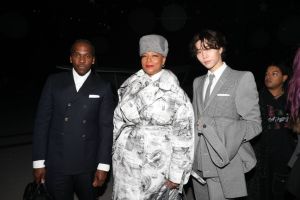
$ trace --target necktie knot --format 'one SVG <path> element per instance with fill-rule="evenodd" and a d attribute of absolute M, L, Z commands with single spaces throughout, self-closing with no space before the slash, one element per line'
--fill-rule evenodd
<path fill-rule="evenodd" d="M 209 77 L 209 82 L 210 84 L 213 80 L 215 76 L 214 74 L 210 74 Z"/>

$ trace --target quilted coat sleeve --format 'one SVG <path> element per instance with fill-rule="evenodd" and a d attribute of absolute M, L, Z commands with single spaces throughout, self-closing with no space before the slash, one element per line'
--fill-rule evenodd
<path fill-rule="evenodd" d="M 193 109 L 191 104 L 188 99 L 186 102 L 179 107 L 175 115 L 173 122 L 173 133 L 171 137 L 172 153 L 171 161 L 169 169 L 169 180 L 175 183 L 183 184 L 187 183 L 190 173 L 192 167 L 194 152 L 194 114 Z"/>

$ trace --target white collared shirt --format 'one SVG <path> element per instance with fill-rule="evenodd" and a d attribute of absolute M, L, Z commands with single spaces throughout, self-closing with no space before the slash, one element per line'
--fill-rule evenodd
<path fill-rule="evenodd" d="M 223 73 L 227 66 L 225 62 L 223 62 L 223 63 L 217 70 L 212 73 L 211 71 L 208 71 L 207 76 L 204 83 L 203 94 L 203 102 L 205 97 L 207 86 L 208 88 L 209 80 L 208 78 L 210 74 L 214 74 L 216 76 L 214 77 L 209 93 L 210 91 L 210 95 L 211 94 L 216 84 Z"/>
<path fill-rule="evenodd" d="M 76 72 L 74 68 L 72 69 L 73 77 L 74 81 L 77 92 L 78 92 L 81 87 L 88 77 L 90 75 L 91 71 L 90 69 L 85 75 L 81 76 Z"/>
<path fill-rule="evenodd" d="M 90 75 L 91 71 L 90 69 L 85 75 L 81 76 L 74 70 L 74 68 L 73 67 L 72 72 L 74 81 L 77 92 L 78 92 L 81 87 L 84 83 L 89 75 Z M 44 168 L 45 166 L 45 160 L 35 160 L 37 161 L 33 161 L 33 168 Z M 110 165 L 106 164 L 99 163 L 97 169 L 100 170 L 105 171 L 109 171 L 110 169 Z"/>

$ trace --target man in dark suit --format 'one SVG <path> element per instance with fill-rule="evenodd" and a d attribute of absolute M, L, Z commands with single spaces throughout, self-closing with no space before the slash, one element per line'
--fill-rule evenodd
<path fill-rule="evenodd" d="M 203 200 L 207 199 L 216 200 L 231 199 L 248 195 L 247 194 L 246 186 L 244 174 L 253 168 L 256 163 L 254 152 L 248 140 L 250 140 L 261 132 L 261 123 L 260 112 L 258 102 L 258 94 L 254 78 L 251 72 L 232 70 L 223 60 L 223 55 L 225 51 L 225 37 L 219 32 L 211 30 L 204 30 L 195 36 L 192 45 L 193 53 L 204 67 L 208 70 L 207 74 L 199 77 L 194 80 L 193 89 L 193 105 L 194 109 L 197 134 L 195 140 L 195 159 L 193 167 L 195 177 L 200 176 L 205 179 L 207 184 L 203 185 L 193 179 L 194 188 L 196 199 Z"/>
<path fill-rule="evenodd" d="M 45 182 L 51 195 L 57 200 L 70 200 L 74 198 L 74 191 L 80 200 L 94 200 L 96 196 L 94 187 L 102 186 L 106 178 L 110 168 L 113 124 L 113 113 L 115 106 L 112 89 L 110 84 L 102 79 L 90 69 L 95 61 L 95 51 L 93 45 L 87 40 L 76 40 L 71 49 L 70 61 L 73 66 L 72 71 L 59 73 L 49 76 L 42 92 L 36 116 L 33 139 L 33 172 L 36 182 Z"/>

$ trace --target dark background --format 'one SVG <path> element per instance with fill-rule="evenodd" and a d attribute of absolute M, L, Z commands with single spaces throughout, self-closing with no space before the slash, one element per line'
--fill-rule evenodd
<path fill-rule="evenodd" d="M 300 0 L 294 0 L 225 0 L 221 1 L 215 0 L 123 0 L 81 0 L 77 1 L 65 0 L 33 0 L 25 1 L 18 0 L 14 1 L 7 1 L 0 7 L 0 38 L 1 50 L 0 78 L 1 100 L 0 117 L 1 127 L 8 127 L 0 134 L 8 134 L 8 132 L 19 132 L 14 130 L 22 124 L 26 124 L 31 132 L 32 123 L 38 99 L 45 80 L 49 74 L 57 71 L 57 66 L 64 66 L 69 65 L 69 48 L 74 40 L 80 38 L 87 38 L 95 44 L 97 62 L 95 68 L 99 70 L 116 69 L 130 72 L 122 75 L 123 79 L 132 72 L 140 69 L 140 60 L 138 54 L 138 42 L 140 37 L 145 34 L 156 33 L 165 36 L 168 40 L 170 49 L 167 61 L 167 67 L 175 72 L 183 81 L 181 72 L 191 71 L 190 75 L 185 79 L 184 88 L 190 93 L 194 77 L 204 73 L 204 69 L 195 59 L 190 56 L 189 46 L 192 36 L 199 30 L 205 28 L 219 29 L 227 36 L 228 44 L 226 63 L 236 69 L 252 71 L 255 75 L 258 87 L 262 86 L 262 79 L 266 65 L 272 60 L 285 60 L 290 67 L 294 53 L 300 42 Z M 112 78 L 111 74 L 102 73 L 102 75 Z M 19 119 L 23 112 L 28 116 Z"/>

